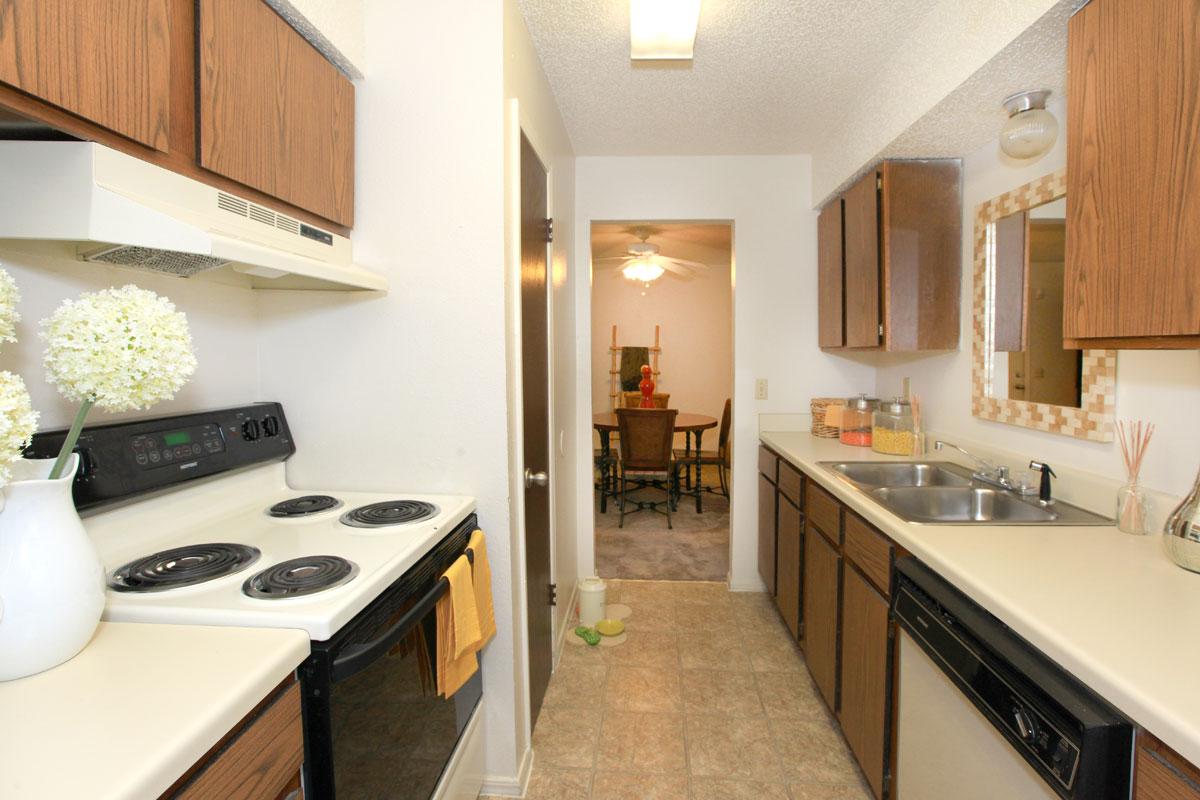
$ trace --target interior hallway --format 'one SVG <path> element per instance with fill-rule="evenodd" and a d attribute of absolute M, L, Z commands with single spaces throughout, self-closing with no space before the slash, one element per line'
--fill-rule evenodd
<path fill-rule="evenodd" d="M 533 738 L 534 767 L 526 798 L 533 800 L 866 800 L 870 797 L 844 743 L 813 686 L 800 654 L 765 593 L 730 593 L 722 583 L 609 581 L 608 602 L 630 605 L 626 643 L 613 648 L 564 644 L 561 662 L 553 677 Z"/>

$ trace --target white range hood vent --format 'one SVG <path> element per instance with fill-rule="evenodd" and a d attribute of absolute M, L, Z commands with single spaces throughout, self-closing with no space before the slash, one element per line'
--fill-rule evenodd
<path fill-rule="evenodd" d="M 80 259 L 186 277 L 224 267 L 246 275 L 254 288 L 387 291 L 387 279 L 352 263 L 350 240 L 245 199 L 92 142 L 0 141 L 0 239 L 77 242 Z"/>

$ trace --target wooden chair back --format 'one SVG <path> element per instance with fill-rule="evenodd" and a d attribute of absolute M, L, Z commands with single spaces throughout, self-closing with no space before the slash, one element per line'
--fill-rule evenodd
<path fill-rule="evenodd" d="M 621 458 L 624 470 L 639 472 L 669 472 L 671 463 L 675 421 L 678 411 L 674 409 L 617 408 Z"/>
<path fill-rule="evenodd" d="M 641 392 L 623 392 L 623 407 L 628 408 L 639 408 L 641 400 Z M 652 393 L 652 400 L 656 409 L 664 409 L 668 408 L 669 404 L 670 393 L 656 393 Z"/>
<path fill-rule="evenodd" d="M 731 399 L 727 398 L 725 402 L 720 423 L 718 438 L 718 453 L 724 460 L 728 461 L 728 447 L 731 425 Z"/>

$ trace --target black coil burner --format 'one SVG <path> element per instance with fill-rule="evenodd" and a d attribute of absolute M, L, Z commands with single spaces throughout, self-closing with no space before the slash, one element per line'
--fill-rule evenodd
<path fill-rule="evenodd" d="M 272 506 L 267 512 L 270 516 L 284 518 L 291 518 L 304 516 L 338 508 L 342 505 L 341 501 L 331 496 L 325 495 L 307 495 L 282 501 Z"/>
<path fill-rule="evenodd" d="M 343 584 L 353 579 L 359 572 L 358 566 L 344 558 L 328 555 L 318 555 L 292 559 L 275 564 L 247 579 L 243 585 L 243 592 L 248 596 L 261 599 L 281 599 L 308 595 Z"/>
<path fill-rule="evenodd" d="M 119 592 L 152 592 L 192 585 L 234 573 L 256 562 L 262 553 L 258 548 L 232 543 L 205 543 L 169 549 L 133 561 L 117 569 L 109 578 L 109 586 Z"/>
<path fill-rule="evenodd" d="M 431 503 L 413 500 L 393 500 L 361 506 L 343 514 L 341 520 L 344 524 L 356 527 L 369 528 L 413 523 L 432 518 L 439 513 L 438 507 Z"/>

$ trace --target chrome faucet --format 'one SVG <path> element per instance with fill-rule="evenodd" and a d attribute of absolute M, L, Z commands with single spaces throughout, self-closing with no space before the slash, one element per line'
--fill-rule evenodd
<path fill-rule="evenodd" d="M 949 447 L 958 451 L 973 461 L 976 465 L 976 469 L 972 474 L 972 478 L 981 482 L 1023 495 L 1037 493 L 1031 488 L 1014 482 L 1011 477 L 1009 467 L 1004 465 L 995 465 L 990 462 L 971 453 L 958 445 L 940 440 L 936 440 L 934 444 L 935 451 L 942 451 L 944 447 Z"/>

